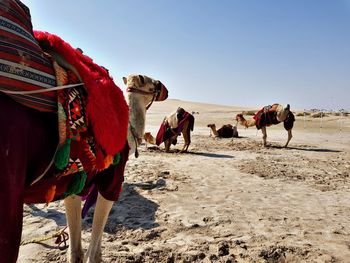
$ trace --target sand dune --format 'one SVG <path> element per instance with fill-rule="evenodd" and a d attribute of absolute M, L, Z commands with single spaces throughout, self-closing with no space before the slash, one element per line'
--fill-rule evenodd
<path fill-rule="evenodd" d="M 196 121 L 189 153 L 179 154 L 183 142 L 181 137 L 170 153 L 165 153 L 163 144 L 159 147 L 141 145 L 139 159 L 131 158 L 127 165 L 123 195 L 112 209 L 103 238 L 103 262 L 350 262 L 350 117 L 343 118 L 335 117 L 324 118 L 321 125 L 320 119 L 297 117 L 293 138 L 288 149 L 281 148 L 288 136 L 281 124 L 268 128 L 268 148 L 262 147 L 261 134 L 254 128 L 238 128 L 240 138 L 230 139 L 210 139 L 207 123 L 215 123 L 219 126 L 228 123 L 235 124 L 234 117 L 236 113 L 255 108 L 234 107 L 172 100 L 161 103 L 155 103 L 147 114 L 146 130 L 155 133 L 164 117 L 180 106 L 195 114 Z M 25 206 L 23 240 L 50 234 L 65 226 L 63 201 L 51 203 L 47 208 L 42 205 Z M 66 251 L 57 249 L 53 239 L 42 244 L 30 244 L 21 247 L 19 262 L 64 262 Z M 84 221 L 83 246 L 87 248 L 91 232 L 92 211 Z"/>

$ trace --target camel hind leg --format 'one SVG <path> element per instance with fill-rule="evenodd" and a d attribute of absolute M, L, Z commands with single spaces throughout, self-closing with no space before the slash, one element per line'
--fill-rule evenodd
<path fill-rule="evenodd" d="M 261 130 L 263 135 L 262 140 L 263 138 L 263 146 L 266 147 L 267 145 L 267 135 L 266 126 L 262 127 Z"/>
<path fill-rule="evenodd" d="M 186 152 L 187 152 L 189 146 L 191 142 L 190 133 L 191 131 L 190 130 L 189 121 L 188 121 L 184 123 L 184 126 L 182 132 L 184 139 L 185 142 L 184 143 L 183 149 L 181 151 L 181 153 Z"/>
<path fill-rule="evenodd" d="M 94 213 L 92 231 L 91 238 L 91 242 L 87 251 L 84 262 L 89 263 L 97 263 L 102 262 L 101 246 L 101 242 L 103 231 L 105 226 L 111 209 L 113 204 L 113 201 L 106 200 L 99 192 L 96 204 Z"/>

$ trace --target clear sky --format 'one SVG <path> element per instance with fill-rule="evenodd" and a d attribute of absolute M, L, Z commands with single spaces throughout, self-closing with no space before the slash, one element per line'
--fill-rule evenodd
<path fill-rule="evenodd" d="M 290 103 L 292 108 L 304 109 L 317 108 L 337 110 L 343 108 L 350 110 L 350 0 L 191 0 L 60 0 L 54 1 L 22 0 L 31 10 L 34 29 L 46 31 L 56 34 L 75 47 L 79 47 L 98 64 L 102 65 L 109 69 L 119 87 L 125 89 L 121 78 L 131 73 L 145 74 L 160 80 L 166 85 L 170 93 L 170 98 L 192 101 L 245 106 L 263 106 L 277 102 L 282 104 Z"/>

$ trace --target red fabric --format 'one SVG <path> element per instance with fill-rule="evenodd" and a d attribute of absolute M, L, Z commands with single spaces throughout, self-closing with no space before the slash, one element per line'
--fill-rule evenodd
<path fill-rule="evenodd" d="M 166 131 L 168 127 L 168 125 L 167 125 L 163 122 L 160 127 L 157 133 L 156 140 L 156 145 L 158 145 L 159 146 L 162 142 L 166 141 L 164 139 Z"/>
<path fill-rule="evenodd" d="M 123 149 L 127 137 L 128 117 L 129 109 L 122 92 L 114 83 L 111 77 L 109 76 L 108 71 L 94 63 L 92 59 L 73 48 L 59 37 L 50 33 L 35 31 L 34 33 L 36 38 L 41 44 L 56 52 L 65 58 L 65 60 L 76 68 L 80 75 L 84 84 L 88 94 L 87 103 L 87 117 L 90 122 L 96 142 L 103 148 L 107 155 L 114 155 Z"/>
<path fill-rule="evenodd" d="M 23 202 L 25 185 L 41 174 L 46 168 L 53 156 L 58 142 L 57 125 L 57 114 L 42 112 L 24 106 L 18 103 L 8 96 L 0 93 L 0 123 L 6 125 L 2 125 L 0 131 L 0 168 L 1 166 L 0 178 L 0 262 L 15 263 L 16 261 L 21 236 L 23 212 Z M 41 192 L 45 194 L 47 189 Z"/>

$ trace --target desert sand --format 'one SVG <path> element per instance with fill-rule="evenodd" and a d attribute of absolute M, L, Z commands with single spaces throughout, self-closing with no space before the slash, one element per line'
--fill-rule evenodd
<path fill-rule="evenodd" d="M 164 146 L 140 145 L 140 158 L 131 157 L 127 165 L 122 196 L 113 207 L 103 235 L 103 262 L 333 262 L 350 262 L 350 117 L 329 116 L 325 118 L 297 117 L 289 149 L 282 148 L 287 138 L 287 133 L 281 124 L 268 128 L 268 147 L 262 147 L 261 132 L 252 127 L 248 129 L 238 126 L 239 138 L 229 139 L 214 139 L 209 137 L 208 123 L 214 123 L 219 127 L 223 124 L 231 123 L 235 125 L 234 116 L 244 110 L 255 110 L 249 108 L 214 105 L 172 100 L 154 104 L 147 114 L 146 130 L 155 135 L 163 118 L 180 106 L 195 114 L 195 127 L 188 153 L 179 154 L 183 141 L 181 136 L 176 146 L 172 146 L 170 153 L 164 153 Z M 23 241 L 52 234 L 66 225 L 63 201 L 42 205 L 25 205 L 23 235 Z M 53 238 L 40 244 L 30 244 L 21 246 L 18 262 L 65 262 L 67 250 L 59 250 Z M 83 248 L 87 249 L 91 232 L 92 210 L 83 221 Z"/>

